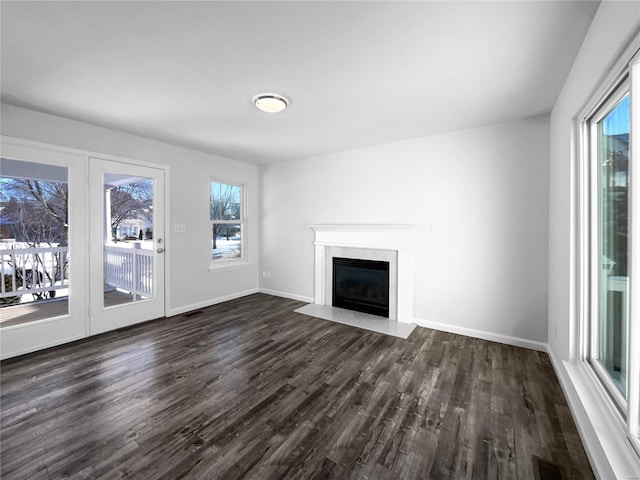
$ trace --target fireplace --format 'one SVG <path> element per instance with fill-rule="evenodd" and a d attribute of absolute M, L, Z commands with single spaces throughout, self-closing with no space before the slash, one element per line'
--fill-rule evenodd
<path fill-rule="evenodd" d="M 413 278 L 413 252 L 415 245 L 415 227 L 411 225 L 310 225 L 315 234 L 315 266 L 314 283 L 315 291 L 314 302 L 299 308 L 294 311 L 313 317 L 340 323 L 406 339 L 417 326 L 412 322 Z M 334 297 L 347 297 L 346 301 L 355 301 L 356 307 L 340 305 L 340 300 L 334 301 Z M 360 310 L 362 303 L 373 305 L 375 315 Z M 333 281 L 336 261 L 338 265 L 337 283 Z M 334 283 L 345 292 L 334 291 Z"/>
<path fill-rule="evenodd" d="M 388 268 L 389 284 L 388 317 L 389 321 L 412 324 L 413 276 L 413 252 L 415 244 L 415 227 L 410 225 L 309 225 L 315 231 L 315 289 L 314 304 L 322 306 L 333 307 L 333 257 L 388 262 Z"/>
<path fill-rule="evenodd" d="M 332 305 L 338 307 L 389 318 L 389 262 L 351 258 L 333 257 L 332 294 Z"/>

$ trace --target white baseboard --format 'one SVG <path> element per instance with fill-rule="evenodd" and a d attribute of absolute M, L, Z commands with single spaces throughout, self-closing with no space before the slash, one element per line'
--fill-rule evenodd
<path fill-rule="evenodd" d="M 463 327 L 453 326 L 446 324 L 414 318 L 410 322 L 420 326 L 433 329 L 496 342 L 530 349 L 538 351 L 547 352 L 547 343 L 534 341 L 517 337 L 507 336 L 479 330 L 470 329 Z M 315 303 L 315 298 L 262 288 L 257 289 L 261 293 L 309 303 Z"/>
<path fill-rule="evenodd" d="M 263 288 L 259 288 L 259 292 L 262 293 L 274 296 L 276 296 L 293 300 L 302 301 L 308 303 L 314 303 L 315 299 L 313 297 L 309 297 L 283 292 Z"/>
<path fill-rule="evenodd" d="M 6 348 L 3 348 L 2 354 L 0 356 L 0 360 L 5 360 L 11 358 L 36 352 L 42 350 L 62 345 L 87 338 L 87 335 L 82 334 L 69 337 L 63 339 L 59 339 L 51 342 L 47 342 L 40 344 L 36 346 L 31 346 L 14 351 L 6 352 Z"/>
<path fill-rule="evenodd" d="M 514 346 L 526 348 L 538 351 L 547 352 L 547 344 L 517 337 L 513 337 L 480 330 L 471 329 L 464 327 L 455 326 L 447 324 L 419 319 L 413 319 L 412 322 L 420 326 L 441 331 L 487 340 Z"/>
<path fill-rule="evenodd" d="M 547 352 L 547 343 L 534 341 L 517 337 L 507 336 L 479 330 L 470 329 L 463 327 L 453 326 L 446 324 L 414 318 L 408 323 L 414 323 L 420 326 L 433 329 L 496 342 L 530 349 L 538 351 Z M 311 303 L 315 303 L 315 298 L 262 288 L 258 288 L 260 293 Z"/>
<path fill-rule="evenodd" d="M 625 432 L 612 412 L 607 408 L 603 399 L 598 391 L 599 385 L 595 385 L 589 375 L 579 366 L 566 361 L 558 362 L 549 348 L 548 353 L 571 412 L 578 431 L 596 478 L 603 480 L 616 479 L 640 479 L 640 460 L 635 454 L 631 445 L 627 443 Z"/>
<path fill-rule="evenodd" d="M 259 289 L 258 288 L 254 288 L 245 291 L 239 292 L 224 296 L 184 306 L 169 309 L 166 316 L 172 316 L 181 314 L 207 307 L 246 296 L 253 294 L 258 293 Z"/>

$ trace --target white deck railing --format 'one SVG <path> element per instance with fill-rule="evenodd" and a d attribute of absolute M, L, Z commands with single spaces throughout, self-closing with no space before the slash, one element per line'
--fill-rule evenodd
<path fill-rule="evenodd" d="M 153 264 L 154 252 L 151 250 L 146 250 L 138 248 L 120 247 L 109 245 L 105 245 L 104 250 L 104 267 L 105 283 L 131 292 L 135 299 L 138 297 L 153 297 Z"/>
<path fill-rule="evenodd" d="M 69 254 L 67 245 L 56 247 L 44 247 L 0 249 L 0 265 L 2 276 L 0 283 L 0 298 L 12 297 L 27 294 L 33 294 L 37 297 L 42 297 L 45 293 L 68 288 L 69 284 L 68 271 Z"/>

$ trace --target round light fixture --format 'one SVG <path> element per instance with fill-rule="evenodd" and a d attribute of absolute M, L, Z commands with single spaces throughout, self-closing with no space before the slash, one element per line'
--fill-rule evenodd
<path fill-rule="evenodd" d="M 266 93 L 257 95 L 252 99 L 257 108 L 264 112 L 269 113 L 277 113 L 282 111 L 286 109 L 288 105 L 288 100 L 284 97 L 280 95 L 271 93 Z"/>

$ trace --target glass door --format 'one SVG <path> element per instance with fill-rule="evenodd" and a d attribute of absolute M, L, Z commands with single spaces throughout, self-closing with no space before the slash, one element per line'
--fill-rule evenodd
<path fill-rule="evenodd" d="M 164 316 L 164 171 L 160 169 L 100 159 L 90 158 L 90 242 L 91 274 L 90 329 L 92 334 L 107 331 Z"/>
<path fill-rule="evenodd" d="M 28 142 L 3 137 L 0 168 L 0 350 L 2 359 L 86 337 L 88 282 L 86 275 L 86 233 L 83 227 L 86 223 L 86 178 L 85 157 Z"/>

